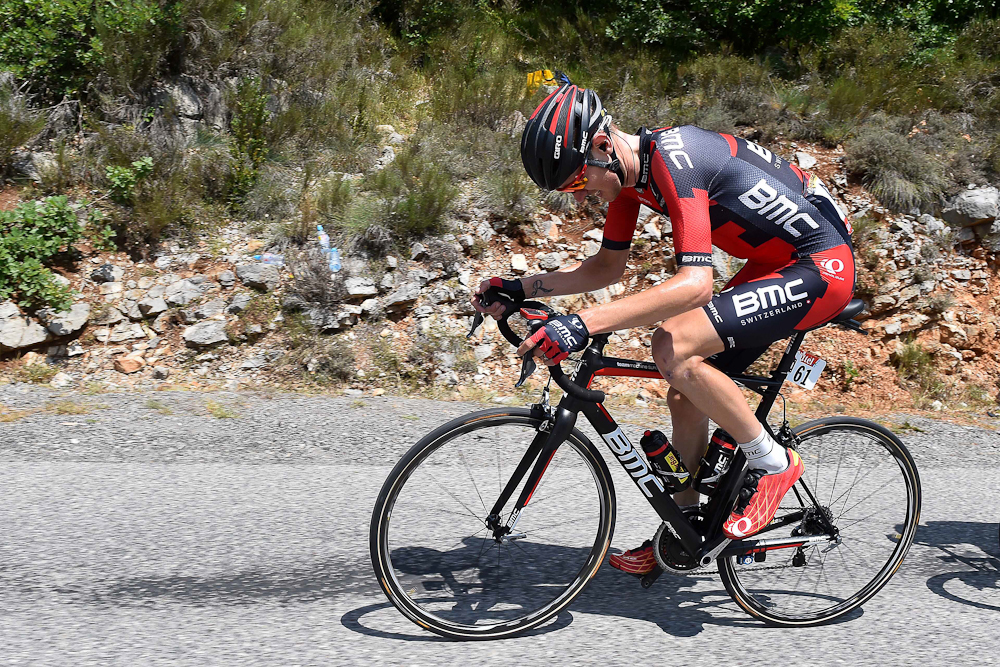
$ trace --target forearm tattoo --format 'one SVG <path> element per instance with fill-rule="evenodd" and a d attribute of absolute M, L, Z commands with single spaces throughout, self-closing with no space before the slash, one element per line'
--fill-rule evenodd
<path fill-rule="evenodd" d="M 533 282 L 531 295 L 529 296 L 534 297 L 541 293 L 548 293 L 553 291 L 553 289 L 548 289 L 543 287 L 543 281 L 540 279 L 538 279 Z"/>

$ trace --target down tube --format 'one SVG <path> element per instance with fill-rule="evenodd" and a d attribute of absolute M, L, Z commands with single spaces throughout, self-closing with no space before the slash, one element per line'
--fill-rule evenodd
<path fill-rule="evenodd" d="M 631 443 L 620 427 L 600 403 L 590 403 L 582 406 L 582 411 L 626 471 L 634 483 L 663 521 L 667 522 L 690 555 L 695 556 L 699 554 L 702 538 L 690 524 L 670 495 L 665 489 L 661 480 L 649 467 L 645 459 Z"/>

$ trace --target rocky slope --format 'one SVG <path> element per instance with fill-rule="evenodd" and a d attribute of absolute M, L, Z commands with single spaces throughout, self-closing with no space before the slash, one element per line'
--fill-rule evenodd
<path fill-rule="evenodd" d="M 169 246 L 148 263 L 78 245 L 84 259 L 64 277 L 80 297 L 67 313 L 40 312 L 29 318 L 10 302 L 0 304 L 0 351 L 6 360 L 1 371 L 7 380 L 47 382 L 57 387 L 115 388 L 224 387 L 231 389 L 279 384 L 313 388 L 322 374 L 319 354 L 287 354 L 295 323 L 305 317 L 322 330 L 350 343 L 355 355 L 350 377 L 334 386 L 349 393 L 427 390 L 458 397 L 509 395 L 519 367 L 507 344 L 490 325 L 473 341 L 464 341 L 472 312 L 467 299 L 481 278 L 554 269 L 598 252 L 603 221 L 597 206 L 560 215 L 540 209 L 516 238 L 500 233 L 505 224 L 467 202 L 460 207 L 453 234 L 413 245 L 407 257 L 386 257 L 377 270 L 362 257 L 345 257 L 343 270 L 332 278 L 341 297 L 337 306 L 311 304 L 300 297 L 301 268 L 266 265 L 252 260 L 264 244 L 235 225 L 191 247 Z M 996 404 L 1000 367 L 998 336 L 1000 192 L 971 184 L 936 215 L 895 215 L 879 207 L 863 189 L 847 180 L 840 151 L 779 141 L 769 148 L 819 174 L 864 228 L 855 233 L 860 269 L 859 292 L 871 306 L 863 321 L 868 337 L 828 327 L 807 337 L 806 347 L 827 360 L 828 369 L 814 393 L 792 391 L 791 400 L 833 402 L 865 409 L 916 407 L 982 410 Z M 642 290 L 670 278 L 674 269 L 670 220 L 644 209 L 638 225 L 634 250 L 622 281 L 598 292 L 553 300 L 556 308 L 570 310 Z M 657 402 L 666 394 L 662 385 L 621 379 L 603 387 L 626 401 Z M 608 353 L 647 359 L 651 329 L 615 333 Z M 738 269 L 739 262 L 716 250 L 716 275 L 720 286 Z M 926 353 L 913 369 L 900 360 L 918 346 Z M 5 208 L 16 204 L 17 192 L 9 188 L 0 200 Z M 396 143 L 405 140 L 393 131 L 384 133 Z M 911 377 L 903 380 L 896 368 L 902 364 Z"/>

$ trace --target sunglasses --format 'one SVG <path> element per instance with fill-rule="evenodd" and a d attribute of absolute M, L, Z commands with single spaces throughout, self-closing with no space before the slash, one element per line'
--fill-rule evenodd
<path fill-rule="evenodd" d="M 575 192 L 583 189 L 587 183 L 587 179 L 584 175 L 586 171 L 589 163 L 585 160 L 582 170 L 574 181 L 570 184 L 561 188 L 557 188 L 557 192 L 570 193 Z"/>

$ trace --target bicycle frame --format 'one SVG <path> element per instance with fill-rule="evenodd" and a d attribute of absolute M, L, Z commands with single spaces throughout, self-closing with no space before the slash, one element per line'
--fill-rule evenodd
<path fill-rule="evenodd" d="M 716 557 L 763 552 L 774 549 L 798 547 L 811 543 L 836 539 L 835 527 L 828 526 L 831 533 L 791 538 L 738 540 L 730 543 L 720 530 L 741 490 L 746 466 L 745 456 L 738 449 L 732 464 L 709 501 L 707 521 L 702 534 L 689 522 L 655 473 L 651 471 L 643 455 L 639 453 L 603 404 L 582 401 L 565 394 L 557 406 L 535 405 L 531 408 L 547 420 L 527 449 L 491 511 L 488 523 L 496 539 L 503 539 L 513 531 L 521 512 L 528 503 L 557 449 L 575 426 L 578 414 L 582 412 L 607 445 L 630 478 L 685 550 L 703 566 L 712 562 Z M 621 376 L 663 379 L 655 363 L 602 356 L 610 334 L 594 336 L 591 344 L 585 351 L 573 379 L 577 385 L 588 387 L 597 376 Z M 730 374 L 733 380 L 762 396 L 754 414 L 771 435 L 776 436 L 766 421 L 794 360 L 806 332 L 798 332 L 791 337 L 777 366 L 770 377 Z M 526 473 L 528 477 L 509 517 L 503 522 L 502 511 Z M 771 525 L 771 529 L 799 521 L 805 516 L 803 510 L 785 516 Z M 803 487 L 813 504 L 816 500 L 803 481 Z"/>

